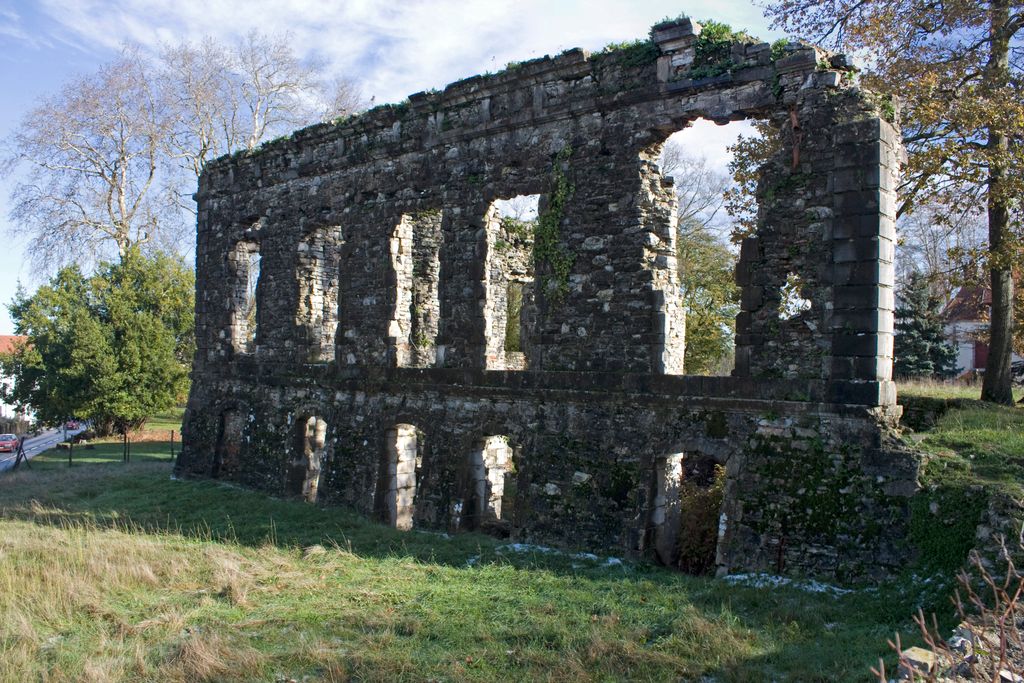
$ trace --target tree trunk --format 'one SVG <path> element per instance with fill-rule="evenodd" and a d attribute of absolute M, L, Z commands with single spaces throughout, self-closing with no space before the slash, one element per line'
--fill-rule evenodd
<path fill-rule="evenodd" d="M 984 376 L 981 396 L 982 400 L 1009 405 L 1013 405 L 1011 366 L 1014 288 L 1011 265 L 1012 261 L 1006 252 L 1010 247 L 1010 226 L 1008 200 L 1004 186 L 1006 170 L 1005 163 L 1009 142 L 1007 135 L 990 127 L 987 145 L 989 154 L 987 201 L 989 236 L 989 262 L 992 299 L 990 326 L 989 356 Z M 1009 16 L 1008 0 L 993 0 L 991 4 L 991 50 L 986 77 L 988 87 L 994 89 L 1009 82 L 1009 37 L 1006 32 Z"/>
<path fill-rule="evenodd" d="M 1003 251 L 1009 229 L 1009 214 L 1005 200 L 993 196 L 992 187 L 999 184 L 1002 170 L 990 169 L 988 213 L 990 252 L 990 283 L 992 294 L 990 326 L 989 355 L 984 375 L 981 400 L 1008 405 L 1013 405 L 1011 362 L 1012 344 L 1014 287 L 1011 268 Z M 1006 135 L 991 136 L 990 141 L 1001 138 L 1004 149 L 1007 142 Z"/>

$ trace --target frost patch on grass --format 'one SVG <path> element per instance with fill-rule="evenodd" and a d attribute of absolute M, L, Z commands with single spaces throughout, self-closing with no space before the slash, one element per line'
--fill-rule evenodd
<path fill-rule="evenodd" d="M 596 563 L 603 567 L 624 566 L 623 560 L 616 557 L 608 557 L 603 559 L 599 556 L 590 552 L 569 553 L 552 547 L 523 543 L 511 543 L 495 547 L 494 551 L 498 554 L 509 553 L 517 553 L 521 554 L 532 553 L 556 556 L 574 560 L 581 560 Z M 480 562 L 480 556 L 475 556 L 467 559 L 467 565 L 472 566 Z M 572 564 L 573 568 L 578 568 L 582 565 Z"/>
<path fill-rule="evenodd" d="M 733 584 L 737 584 L 757 588 L 773 588 L 783 586 L 788 586 L 803 591 L 813 593 L 826 593 L 837 596 L 845 595 L 854 592 L 852 589 L 846 589 L 813 580 L 802 580 L 761 573 L 751 573 L 749 574 L 736 574 L 723 577 L 723 581 Z"/>

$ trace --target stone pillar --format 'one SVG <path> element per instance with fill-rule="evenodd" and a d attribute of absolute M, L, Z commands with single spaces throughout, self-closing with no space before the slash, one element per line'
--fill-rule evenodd
<path fill-rule="evenodd" d="M 393 362 L 393 350 L 388 342 L 388 328 L 395 311 L 394 295 L 397 289 L 397 275 L 392 265 L 390 239 L 403 214 L 389 209 L 378 211 L 356 206 L 346 217 L 344 244 L 341 248 L 336 362 L 340 366 L 385 366 L 389 361 Z"/>
<path fill-rule="evenodd" d="M 654 373 L 681 371 L 684 322 L 678 300 L 678 277 L 675 250 L 675 218 L 673 193 L 651 161 L 649 150 L 657 142 L 650 138 L 638 147 L 622 148 L 619 134 L 621 122 L 615 117 L 603 122 L 602 133 L 612 138 L 592 141 L 593 149 L 574 151 L 571 156 L 557 160 L 552 189 L 544 198 L 536 240 L 537 268 L 534 297 L 537 302 L 537 334 L 529 349 L 531 369 L 550 371 L 584 371 Z M 567 266 L 561 274 L 546 260 L 559 261 Z"/>
<path fill-rule="evenodd" d="M 385 480 L 381 486 L 384 520 L 388 525 L 401 530 L 410 530 L 413 526 L 417 485 L 416 472 L 418 461 L 418 449 L 416 429 L 411 425 L 401 424 L 388 431 L 386 438 L 386 468 L 384 472 Z"/>
<path fill-rule="evenodd" d="M 896 398 L 892 377 L 894 318 L 894 275 L 896 198 L 901 150 L 900 133 L 883 118 L 875 117 L 840 123 L 835 127 L 834 213 L 832 241 L 832 262 L 834 289 L 830 399 L 837 402 L 873 405 L 894 405 Z"/>
<path fill-rule="evenodd" d="M 412 365 L 412 349 L 413 345 L 412 324 L 414 268 L 413 263 L 413 228 L 411 218 L 404 214 L 389 239 L 389 252 L 393 277 L 393 286 L 389 299 L 393 311 L 388 328 L 388 339 L 395 365 L 399 367 L 408 367 Z"/>
<path fill-rule="evenodd" d="M 680 74 L 684 74 L 693 66 L 695 55 L 695 43 L 702 29 L 701 25 L 687 18 L 660 24 L 652 28 L 652 38 L 662 53 L 657 62 L 657 75 L 659 82 L 663 83 L 680 79 Z"/>
<path fill-rule="evenodd" d="M 437 363 L 437 340 L 440 322 L 439 280 L 440 276 L 440 251 L 442 239 L 442 213 L 439 208 L 417 212 L 412 215 L 412 229 L 413 239 L 412 248 L 413 270 L 411 323 L 412 363 L 415 367 L 434 367 Z"/>
<path fill-rule="evenodd" d="M 641 167 L 642 184 L 638 204 L 641 225 L 646 229 L 644 266 L 650 271 L 653 280 L 652 359 L 651 372 L 659 374 L 684 374 L 684 362 L 686 312 L 681 297 L 677 254 L 678 200 L 672 179 L 662 176 L 653 160 L 644 160 Z"/>
<path fill-rule="evenodd" d="M 866 96 L 845 85 L 843 71 L 823 68 L 824 52 L 802 46 L 776 62 L 782 104 L 788 108 L 773 115 L 782 142 L 780 152 L 765 166 L 758 186 L 758 233 L 742 241 L 736 281 L 742 286 L 741 312 L 737 318 L 736 375 L 763 379 L 798 378 L 828 382 L 828 401 L 876 406 L 895 404 L 892 370 L 895 213 L 900 147 L 899 133 Z M 797 295 L 807 307 L 794 313 L 785 309 L 793 281 L 799 284 Z"/>
<path fill-rule="evenodd" d="M 445 367 L 484 368 L 486 342 L 484 312 L 486 297 L 485 257 L 487 246 L 486 232 L 488 205 L 481 201 L 466 200 L 460 205 L 446 209 L 442 222 L 443 243 L 440 252 L 440 322 L 437 346 L 437 366 Z"/>
<path fill-rule="evenodd" d="M 329 362 L 335 359 L 335 344 L 338 321 L 339 270 L 340 250 L 342 242 L 341 228 L 337 226 L 327 226 L 309 231 L 297 245 L 296 284 L 299 292 L 295 320 L 300 338 L 296 358 L 300 362 Z"/>
<path fill-rule="evenodd" d="M 403 215 L 389 238 L 389 251 L 391 274 L 389 297 L 391 312 L 387 333 L 391 361 L 398 367 L 433 367 L 436 363 L 436 347 L 440 317 L 439 286 L 441 229 L 442 215 L 441 210 L 425 210 Z"/>

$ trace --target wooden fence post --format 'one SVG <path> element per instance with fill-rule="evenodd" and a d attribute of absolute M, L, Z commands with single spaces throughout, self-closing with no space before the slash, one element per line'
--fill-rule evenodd
<path fill-rule="evenodd" d="M 16 470 L 21 462 L 24 461 L 27 467 L 31 470 L 31 466 L 27 455 L 24 450 L 25 435 L 20 437 L 14 465 L 13 464 L 12 470 Z"/>

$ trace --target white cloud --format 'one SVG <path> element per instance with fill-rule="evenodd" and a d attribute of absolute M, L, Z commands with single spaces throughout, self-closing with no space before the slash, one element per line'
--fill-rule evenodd
<path fill-rule="evenodd" d="M 752 124 L 748 121 L 732 122 L 726 125 L 718 125 L 709 120 L 699 119 L 683 130 L 672 135 L 670 139 L 678 143 L 689 156 L 705 158 L 712 168 L 724 171 L 733 155 L 726 150 L 728 146 L 734 144 L 739 135 L 750 136 L 755 133 Z"/>
<path fill-rule="evenodd" d="M 0 0 L 0 42 L 5 48 L 4 59 L 49 66 L 53 82 L 36 81 L 39 90 L 57 91 L 68 74 L 109 58 L 127 41 L 155 49 L 162 43 L 200 39 L 207 34 L 229 42 L 256 28 L 268 33 L 290 31 L 298 53 L 322 57 L 334 74 L 361 82 L 365 96 L 375 95 L 378 102 L 397 101 L 416 91 L 442 87 L 452 81 L 489 70 L 497 71 L 510 61 L 521 61 L 579 46 L 593 51 L 609 43 L 645 37 L 650 26 L 663 18 L 684 12 L 697 18 L 710 17 L 769 39 L 780 37 L 768 31 L 757 7 L 747 0 L 712 5 L 693 0 L 404 0 L 399 3 L 383 3 L 378 0 L 93 0 L 36 0 L 15 11 L 6 0 Z M 727 157 L 724 146 L 748 126 L 740 123 L 721 128 L 701 121 L 680 135 L 687 152 L 708 158 L 713 166 L 724 167 Z M 6 111 L 0 108 L 0 127 L 6 126 L 31 106 L 30 97 L 20 102 L 8 99 Z M 9 299 L 14 283 L 0 281 L 0 303 Z M 45 61 L 23 51 L 50 48 Z M 5 311 L 0 311 L 0 332 L 11 331 Z"/>
<path fill-rule="evenodd" d="M 172 4 L 161 0 L 43 0 L 40 6 L 53 23 L 53 31 L 82 50 L 115 49 L 126 40 L 154 48 L 166 40 L 197 39 L 207 34 L 229 41 L 255 28 L 267 32 L 290 31 L 298 51 L 323 57 L 335 73 L 360 80 L 367 95 L 375 95 L 378 102 L 397 101 L 416 91 L 436 87 L 479 72 L 499 70 L 509 61 L 519 61 L 576 47 L 596 50 L 606 44 L 645 36 L 651 24 L 683 10 L 696 17 L 710 13 L 696 1 L 654 0 L 643 3 L 626 0 L 522 0 L 513 3 L 490 0 L 410 0 L 389 5 L 371 0 L 324 2 L 317 0 L 252 0 L 246 3 L 227 0 L 180 0 Z M 764 33 L 764 21 L 747 2 L 716 9 L 717 18 Z"/>

